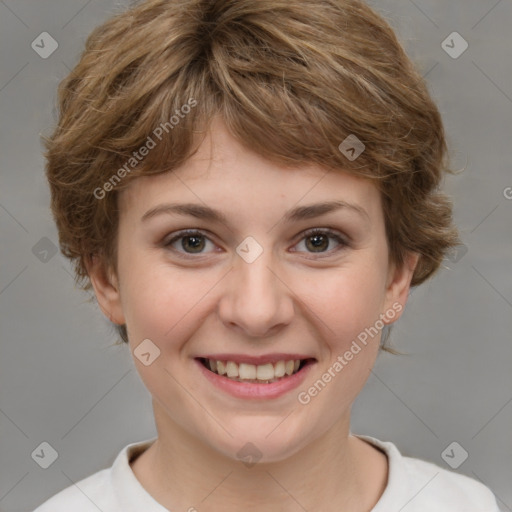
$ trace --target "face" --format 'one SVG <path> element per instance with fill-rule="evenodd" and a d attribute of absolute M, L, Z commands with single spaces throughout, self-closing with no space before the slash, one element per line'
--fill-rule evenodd
<path fill-rule="evenodd" d="M 283 460 L 314 442 L 337 424 L 347 424 L 351 405 L 366 381 L 377 354 L 382 326 L 396 321 L 404 307 L 416 258 L 412 257 L 401 270 L 390 264 L 380 195 L 374 184 L 341 171 L 328 171 L 312 165 L 294 169 L 281 168 L 238 144 L 217 121 L 196 154 L 175 172 L 137 179 L 119 196 L 118 274 L 108 279 L 97 263 L 89 272 L 101 307 L 115 323 L 126 323 L 135 366 L 153 398 L 160 430 L 172 425 L 193 436 L 200 447 L 217 451 L 233 459 L 248 441 L 259 449 L 262 462 Z M 308 364 L 294 375 L 281 378 L 277 383 L 238 383 L 225 376 L 216 376 L 199 362 L 198 357 L 228 355 L 236 361 L 262 356 L 261 365 L 274 357 L 279 360 L 308 359 Z M 222 214 L 223 220 L 213 218 L 206 209 Z M 173 207 L 187 204 L 196 205 L 195 210 Z M 320 204 L 337 202 L 338 207 L 316 207 Z"/>

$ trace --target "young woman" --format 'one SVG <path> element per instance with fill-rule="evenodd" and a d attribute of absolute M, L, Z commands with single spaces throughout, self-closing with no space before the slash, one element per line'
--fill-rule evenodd
<path fill-rule="evenodd" d="M 434 275 L 447 251 L 459 242 L 448 198 L 438 189 L 447 167 L 443 125 L 437 108 L 387 23 L 363 3 L 353 0 L 149 0 L 109 20 L 91 34 L 78 64 L 60 87 L 60 122 L 47 142 L 47 172 L 62 252 L 76 263 L 77 280 L 87 289 L 93 288 L 101 310 L 117 327 L 152 398 L 158 438 L 126 445 L 113 464 L 50 498 L 37 511 L 248 511 L 455 512 L 498 512 L 491 490 L 476 481 L 424 461 L 402 456 L 393 443 L 350 433 L 350 408 L 364 385 L 380 349 L 388 350 L 382 331 L 402 315 L 410 289 Z"/>

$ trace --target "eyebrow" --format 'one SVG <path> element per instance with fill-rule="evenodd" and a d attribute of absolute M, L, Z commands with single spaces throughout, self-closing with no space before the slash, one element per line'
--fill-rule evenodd
<path fill-rule="evenodd" d="M 196 218 L 224 224 L 228 225 L 228 219 L 223 213 L 210 207 L 198 204 L 190 203 L 177 203 L 173 204 L 162 204 L 150 209 L 142 216 L 141 221 L 143 222 L 162 214 L 172 214 L 186 216 L 191 216 Z M 342 209 L 346 209 L 354 212 L 370 221 L 370 218 L 365 209 L 358 205 L 345 202 L 341 200 L 336 200 L 297 207 L 287 212 L 284 216 L 284 222 L 295 222 L 314 218 Z"/>

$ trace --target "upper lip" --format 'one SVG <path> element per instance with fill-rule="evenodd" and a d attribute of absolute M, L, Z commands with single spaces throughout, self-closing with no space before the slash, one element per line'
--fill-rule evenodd
<path fill-rule="evenodd" d="M 222 353 L 220 354 L 208 354 L 199 356 L 196 358 L 202 358 L 220 361 L 232 361 L 238 364 L 243 363 L 247 364 L 260 365 L 268 363 L 275 363 L 279 361 L 299 360 L 312 359 L 317 359 L 309 355 L 285 353 L 275 353 L 256 356 L 252 356 L 244 354 Z"/>

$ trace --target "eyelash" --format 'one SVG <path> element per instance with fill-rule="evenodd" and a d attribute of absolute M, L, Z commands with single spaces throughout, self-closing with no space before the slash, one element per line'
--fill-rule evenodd
<path fill-rule="evenodd" d="M 312 252 L 308 253 L 314 255 L 317 254 L 321 258 L 326 256 L 320 256 L 323 254 L 330 254 L 344 249 L 350 245 L 344 238 L 342 238 L 338 232 L 327 228 L 312 228 L 302 233 L 302 237 L 296 245 L 304 239 L 318 235 L 324 235 L 333 239 L 341 245 L 335 249 L 317 253 Z M 188 258 L 197 258 L 194 254 L 179 251 L 171 247 L 173 243 L 183 238 L 192 237 L 203 237 L 210 241 L 212 241 L 206 234 L 198 230 L 189 229 L 178 232 L 174 237 L 169 240 L 164 242 L 164 246 L 178 253 L 181 257 Z M 204 253 L 195 253 L 201 255 Z"/>

